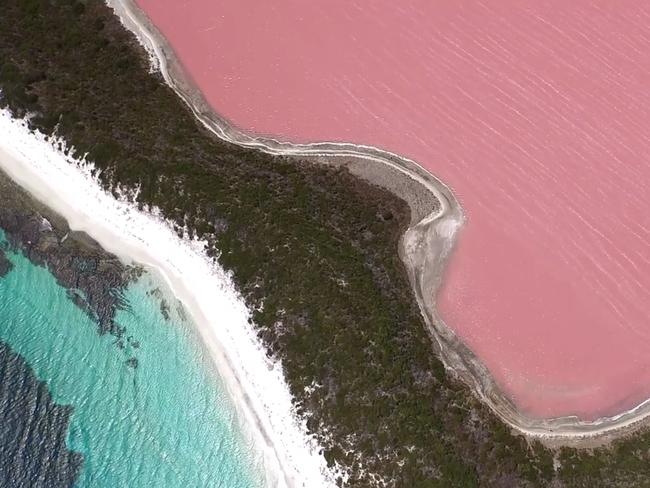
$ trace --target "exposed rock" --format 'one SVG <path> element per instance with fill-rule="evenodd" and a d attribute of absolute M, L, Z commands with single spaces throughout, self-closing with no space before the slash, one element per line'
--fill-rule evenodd
<path fill-rule="evenodd" d="M 0 251 L 0 278 L 4 277 L 6 275 L 13 269 L 13 265 L 6 256 L 3 250 L 1 248 Z"/>
<path fill-rule="evenodd" d="M 70 230 L 65 220 L 37 202 L 5 175 L 0 172 L 0 194 L 2 198 L 0 209 L 0 226 L 4 231 L 10 247 L 24 253 L 26 257 L 36 265 L 47 267 L 61 286 L 67 289 L 70 299 L 83 310 L 97 323 L 100 334 L 108 333 L 120 337 L 124 331 L 114 321 L 116 312 L 125 306 L 123 291 L 128 283 L 139 276 L 139 269 L 122 264 L 118 258 L 104 251 L 95 241 L 85 234 Z M 11 270 L 11 263 L 0 252 L 0 277 Z"/>

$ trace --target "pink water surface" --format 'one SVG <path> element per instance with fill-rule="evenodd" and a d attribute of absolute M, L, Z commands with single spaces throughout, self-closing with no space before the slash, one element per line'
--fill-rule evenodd
<path fill-rule="evenodd" d="M 446 323 L 461 336 L 490 369 L 499 384 L 524 412 L 539 417 L 576 414 L 586 419 L 618 413 L 650 397 L 650 3 L 643 1 L 536 0 L 487 2 L 448 0 L 397 1 L 393 0 L 268 1 L 244 0 L 137 0 L 168 39 L 215 109 L 241 128 L 294 141 L 346 141 L 374 145 L 414 159 L 448 184 L 459 198 L 468 219 L 446 273 L 438 304 Z"/>

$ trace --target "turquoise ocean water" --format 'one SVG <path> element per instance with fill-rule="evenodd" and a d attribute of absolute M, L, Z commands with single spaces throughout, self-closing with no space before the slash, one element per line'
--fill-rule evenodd
<path fill-rule="evenodd" d="M 152 275 L 146 274 L 127 290 L 129 309 L 118 312 L 117 322 L 125 328 L 130 339 L 123 348 L 117 347 L 115 336 L 98 335 L 96 325 L 68 299 L 66 292 L 46 269 L 34 266 L 22 254 L 7 252 L 15 268 L 0 281 L 0 339 L 25 360 L 38 379 L 46 383 L 54 402 L 73 407 L 67 438 L 67 448 L 83 454 L 83 463 L 76 487 L 254 487 L 263 485 L 262 465 L 245 438 L 234 405 L 215 372 L 197 334 L 174 302 L 170 300 L 169 319 L 164 318 L 158 297 L 153 292 L 161 286 Z M 136 368 L 126 362 L 134 356 L 137 360 Z"/>

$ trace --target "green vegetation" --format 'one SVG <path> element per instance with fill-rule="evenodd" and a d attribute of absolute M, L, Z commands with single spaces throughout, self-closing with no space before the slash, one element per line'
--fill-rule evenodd
<path fill-rule="evenodd" d="M 145 53 L 100 0 L 0 0 L 0 104 L 19 116 L 30 114 L 33 128 L 65 138 L 75 149 L 75 155 L 95 162 L 106 189 L 140 190 L 134 198 L 142 207 L 158 207 L 182 231 L 208 240 L 207 252 L 233 273 L 234 281 L 254 312 L 253 323 L 272 356 L 281 358 L 299 411 L 308 418 L 308 425 L 324 447 L 327 460 L 350 471 L 349 486 L 374 486 L 374 475 L 387 481 L 389 486 L 419 487 L 524 486 L 645 486 L 650 484 L 650 435 L 639 436 L 593 452 L 565 449 L 557 453 L 510 433 L 464 386 L 447 375 L 435 355 L 397 252 L 398 239 L 410 219 L 407 204 L 388 192 L 355 178 L 344 170 L 311 165 L 288 157 L 276 157 L 224 143 L 205 131 L 158 75 L 149 73 Z"/>

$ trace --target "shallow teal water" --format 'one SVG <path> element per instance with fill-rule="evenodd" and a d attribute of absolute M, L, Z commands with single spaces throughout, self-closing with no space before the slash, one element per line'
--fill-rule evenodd
<path fill-rule="evenodd" d="M 148 273 L 126 291 L 131 310 L 119 312 L 117 320 L 138 347 L 130 345 L 121 350 L 111 335 L 99 336 L 95 324 L 67 298 L 66 293 L 47 270 L 34 266 L 20 254 L 7 253 L 15 267 L 0 283 L 0 338 L 27 361 L 39 379 L 46 382 L 56 404 L 71 404 L 74 409 L 68 435 L 68 447 L 82 453 L 85 461 L 76 486 L 83 487 L 187 487 L 219 486 L 231 488 L 261 486 L 263 477 L 259 459 L 244 438 L 234 406 L 214 372 L 196 334 L 174 305 L 170 306 L 170 320 L 165 320 L 160 310 L 160 301 L 149 293 L 159 286 Z M 137 357 L 138 366 L 134 369 L 125 362 L 132 357 Z"/>

